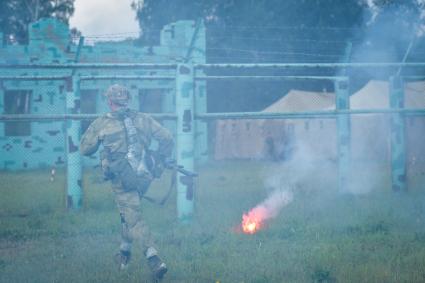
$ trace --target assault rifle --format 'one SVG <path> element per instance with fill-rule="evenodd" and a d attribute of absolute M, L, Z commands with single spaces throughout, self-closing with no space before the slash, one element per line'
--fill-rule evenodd
<path fill-rule="evenodd" d="M 166 194 L 162 198 L 158 200 L 145 195 L 142 197 L 151 202 L 162 206 L 166 203 L 170 196 L 172 191 L 176 186 L 176 178 L 177 180 L 176 171 L 184 175 L 179 178 L 180 182 L 186 186 L 189 192 L 193 193 L 195 185 L 194 178 L 198 177 L 198 173 L 190 171 L 186 169 L 181 165 L 177 164 L 176 160 L 164 160 L 160 161 L 161 159 L 155 151 L 149 151 L 145 157 L 146 158 L 148 167 L 155 178 L 159 178 L 161 176 L 163 169 L 168 169 L 174 172 L 171 177 L 171 181 L 170 186 Z"/>
<path fill-rule="evenodd" d="M 184 169 L 184 166 L 176 164 L 176 160 L 166 160 L 168 161 L 164 162 L 164 167 L 167 169 L 174 170 L 188 177 L 192 177 L 190 178 L 197 177 L 198 175 L 198 173 L 194 172 Z"/>
<path fill-rule="evenodd" d="M 196 173 L 183 168 L 185 167 L 177 164 L 176 160 L 172 159 L 166 159 L 158 154 L 156 151 L 146 151 L 145 157 L 145 161 L 147 166 L 149 170 L 155 178 L 159 178 L 162 174 L 163 169 L 167 169 L 176 171 L 188 177 L 196 177 L 199 175 Z"/>

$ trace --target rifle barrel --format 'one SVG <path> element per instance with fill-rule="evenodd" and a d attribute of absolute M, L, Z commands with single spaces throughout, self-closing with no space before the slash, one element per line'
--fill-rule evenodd
<path fill-rule="evenodd" d="M 187 176 L 192 177 L 197 177 L 198 175 L 198 173 L 189 171 L 189 170 L 184 169 L 184 166 L 176 164 L 177 163 L 172 162 L 167 164 L 166 167 L 170 169 L 175 170 L 180 173 Z"/>
<path fill-rule="evenodd" d="M 179 166 L 177 167 L 177 171 L 183 174 L 184 175 L 192 177 L 197 177 L 198 175 L 197 173 L 189 171 Z"/>

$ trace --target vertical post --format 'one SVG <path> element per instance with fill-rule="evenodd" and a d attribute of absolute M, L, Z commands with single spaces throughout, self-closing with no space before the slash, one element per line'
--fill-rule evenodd
<path fill-rule="evenodd" d="M 199 164 L 208 161 L 208 127 L 205 121 L 196 120 L 195 123 L 195 155 L 196 159 Z M 207 104 L 206 85 L 206 81 L 199 81 L 196 83 L 195 94 L 195 109 L 196 113 L 207 113 Z"/>
<path fill-rule="evenodd" d="M 0 80 L 0 113 L 3 114 L 5 109 L 4 108 L 4 89 L 3 80 Z M 4 131 L 5 126 L 5 122 L 0 122 L 0 135 L 1 137 L 5 137 L 5 129 Z M 1 41 L 3 39 L 1 38 L 0 38 Z"/>
<path fill-rule="evenodd" d="M 184 63 L 192 62 L 193 63 L 206 63 L 206 41 L 205 26 L 202 19 L 197 19 L 194 29 L 192 25 L 187 25 L 185 31 L 186 34 L 191 34 L 190 43 L 185 56 Z M 195 159 L 198 164 L 208 160 L 208 131 L 207 122 L 198 120 L 195 123 Z M 194 96 L 195 109 L 196 113 L 207 113 L 206 81 L 198 81 L 194 88 L 195 93 Z M 200 74 L 203 75 L 203 72 L 199 70 L 196 75 Z"/>
<path fill-rule="evenodd" d="M 177 125 L 177 147 L 176 152 L 178 164 L 182 165 L 189 170 L 194 170 L 194 125 L 193 121 L 194 105 L 194 82 L 193 65 L 185 64 L 180 64 L 177 66 L 176 81 L 176 103 Z M 187 224 L 192 218 L 194 203 L 194 188 L 193 179 L 184 176 L 178 173 L 177 178 L 177 211 L 179 220 Z"/>
<path fill-rule="evenodd" d="M 343 114 L 339 113 L 337 117 L 337 133 L 338 155 L 338 189 L 342 192 L 347 191 L 348 180 L 350 171 L 350 150 L 350 141 L 351 135 L 350 118 L 349 114 Z M 349 83 L 348 78 L 344 78 L 335 81 L 336 107 L 336 111 L 343 110 L 347 110 L 350 108 L 349 101 Z"/>
<path fill-rule="evenodd" d="M 167 89 L 164 93 L 161 103 L 161 108 L 163 113 L 175 113 L 176 105 L 175 97 L 175 93 L 174 89 Z M 176 134 L 176 128 L 175 121 L 169 121 L 165 120 L 167 121 L 163 121 L 163 125 L 172 132 L 175 137 Z"/>
<path fill-rule="evenodd" d="M 81 126 L 81 122 L 76 120 L 66 120 L 66 137 L 67 159 L 67 195 L 66 204 L 68 209 L 79 210 L 82 204 L 82 169 L 81 156 L 79 152 L 79 145 Z M 80 80 L 75 76 L 70 76 L 66 82 L 66 110 L 67 114 L 76 114 L 80 112 L 80 97 L 79 88 Z"/>
<path fill-rule="evenodd" d="M 401 113 L 393 113 L 391 116 L 391 163 L 392 189 L 395 191 L 404 191 L 407 189 L 406 180 L 406 155 L 405 132 L 405 128 L 404 115 Z M 398 76 L 390 78 L 390 105 L 392 109 L 399 109 L 404 107 L 404 91 L 402 79 Z"/>

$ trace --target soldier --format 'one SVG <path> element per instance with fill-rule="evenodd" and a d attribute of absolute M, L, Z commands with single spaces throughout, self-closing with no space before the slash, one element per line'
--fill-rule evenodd
<path fill-rule="evenodd" d="M 104 145 L 100 155 L 102 168 L 105 178 L 111 181 L 116 203 L 120 213 L 122 228 L 120 251 L 118 256 L 120 263 L 120 269 L 126 269 L 131 256 L 131 246 L 133 241 L 137 241 L 141 247 L 155 278 L 160 280 L 168 270 L 165 264 L 161 259 L 155 247 L 148 228 L 142 219 L 140 208 L 141 198 L 148 188 L 153 178 L 153 173 L 147 168 L 144 156 L 151 142 L 152 138 L 158 141 L 158 163 L 162 163 L 172 154 L 173 140 L 169 131 L 148 115 L 129 109 L 128 105 L 130 94 L 128 89 L 119 85 L 111 85 L 105 93 L 111 111 L 95 120 L 88 128 L 81 140 L 80 150 L 83 155 L 90 155 L 96 152 L 100 144 Z M 157 164 L 156 168 L 161 167 Z"/>

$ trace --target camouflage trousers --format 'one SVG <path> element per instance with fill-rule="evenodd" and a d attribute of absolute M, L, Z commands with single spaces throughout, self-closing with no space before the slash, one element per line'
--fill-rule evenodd
<path fill-rule="evenodd" d="M 141 209 L 141 202 L 142 194 L 146 191 L 150 184 L 150 181 L 142 181 L 138 189 L 127 190 L 122 186 L 122 182 L 118 179 L 112 180 L 112 187 L 115 197 L 115 201 L 120 214 L 122 230 L 121 231 L 121 239 L 120 250 L 130 252 L 132 247 L 133 242 L 139 245 L 146 257 L 150 257 L 157 254 L 156 248 L 148 227 L 143 220 Z"/>

